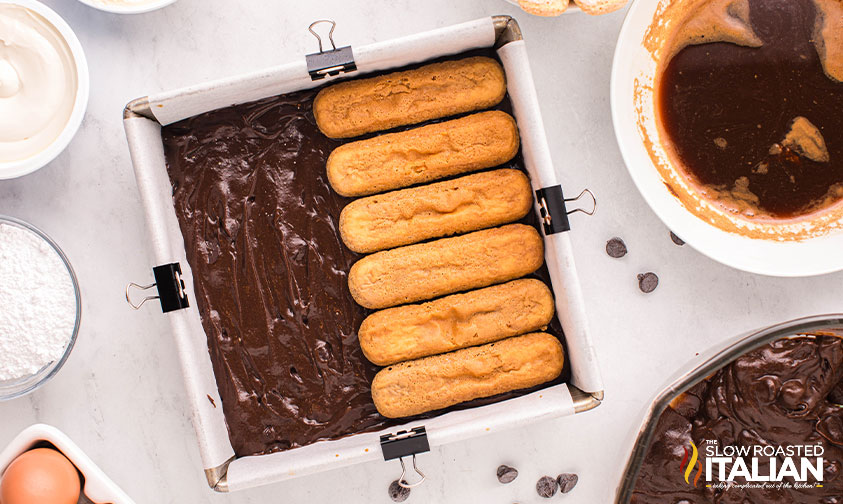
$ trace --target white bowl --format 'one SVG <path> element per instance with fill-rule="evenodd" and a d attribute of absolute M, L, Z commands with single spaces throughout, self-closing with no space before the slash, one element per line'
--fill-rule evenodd
<path fill-rule="evenodd" d="M 694 248 L 713 259 L 735 268 L 764 275 L 792 277 L 817 275 L 843 270 L 843 238 L 840 206 L 807 220 L 779 221 L 763 223 L 745 220 L 694 194 L 685 176 L 672 165 L 660 144 L 654 116 L 653 83 L 658 63 L 644 42 L 659 5 L 667 0 L 635 0 L 627 13 L 616 48 L 611 79 L 611 107 L 616 136 L 627 168 L 638 189 L 652 209 L 669 228 Z M 674 194 L 677 188 L 687 188 L 684 205 Z"/>
<path fill-rule="evenodd" d="M 84 493 L 91 501 L 99 503 L 126 504 L 134 504 L 134 501 L 130 498 L 114 483 L 108 477 L 69 437 L 55 427 L 42 424 L 35 424 L 22 431 L 0 454 L 0 474 L 3 474 L 11 462 L 19 456 L 32 449 L 51 445 L 65 456 L 79 471 L 85 478 L 83 489 Z"/>
<path fill-rule="evenodd" d="M 111 13 L 124 14 L 140 14 L 160 9 L 173 3 L 177 0 L 150 0 L 133 2 L 116 0 L 79 0 L 80 2 L 96 9 Z"/>
<path fill-rule="evenodd" d="M 0 162 L 0 179 L 9 179 L 19 177 L 33 172 L 43 167 L 57 157 L 68 145 L 78 130 L 86 111 L 89 96 L 90 82 L 88 67 L 83 49 L 77 37 L 70 27 L 60 16 L 47 6 L 35 0 L 0 0 L 0 4 L 10 4 L 17 5 L 30 9 L 43 17 L 58 30 L 67 43 L 71 51 L 76 68 L 78 84 L 75 101 L 69 120 L 60 134 L 48 147 L 36 155 L 25 159 L 9 162 Z"/>

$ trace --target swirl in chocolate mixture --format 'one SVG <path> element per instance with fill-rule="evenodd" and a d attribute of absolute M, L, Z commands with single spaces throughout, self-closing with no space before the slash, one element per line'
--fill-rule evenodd
<path fill-rule="evenodd" d="M 311 106 L 317 90 L 308 90 L 214 111 L 165 127 L 162 133 L 175 206 L 194 280 L 196 301 L 207 337 L 212 361 L 233 448 L 238 456 L 261 454 L 307 445 L 317 441 L 377 430 L 398 423 L 379 416 L 371 399 L 370 384 L 378 368 L 364 358 L 357 339 L 357 330 L 368 312 L 353 302 L 347 287 L 347 272 L 359 257 L 342 245 L 337 226 L 340 211 L 349 200 L 338 196 L 328 185 L 325 166 L 329 153 L 341 143 L 322 136 L 315 123 Z M 524 391 L 466 403 L 453 409 L 476 406 L 520 395 Z M 521 155 L 505 166 L 524 170 Z M 561 338 L 559 322 L 554 319 L 548 331 Z M 532 214 L 524 222 L 536 226 L 536 217 Z M 544 267 L 537 275 L 547 281 Z M 510 109 L 507 99 L 499 108 Z"/>
<path fill-rule="evenodd" d="M 843 504 L 843 348 L 843 340 L 828 335 L 780 340 L 740 357 L 675 400 L 661 416 L 637 480 L 632 500 L 633 504 L 725 503 L 758 504 L 774 503 Z M 717 472 L 714 482 L 705 482 L 706 447 L 710 441 L 716 441 L 718 446 L 822 446 L 824 466 L 822 487 L 814 487 L 812 478 L 808 488 L 716 488 Z M 702 476 L 694 487 L 695 468 L 689 483 L 685 482 L 682 469 L 691 440 L 698 447 Z M 758 474 L 770 475 L 769 458 L 762 456 L 758 458 Z M 785 457 L 777 457 L 776 466 L 782 469 Z M 745 483 L 744 478 L 737 478 L 736 483 Z"/>

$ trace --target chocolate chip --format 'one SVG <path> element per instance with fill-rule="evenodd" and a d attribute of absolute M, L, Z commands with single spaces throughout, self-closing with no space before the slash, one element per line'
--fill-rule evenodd
<path fill-rule="evenodd" d="M 562 494 L 565 494 L 569 492 L 577 485 L 578 481 L 578 475 L 573 473 L 563 473 L 558 476 L 556 480 Z"/>
<path fill-rule="evenodd" d="M 606 252 L 610 257 L 615 258 L 620 258 L 626 255 L 628 251 L 626 246 L 624 242 L 621 238 L 615 237 L 607 241 L 606 248 Z"/>
<path fill-rule="evenodd" d="M 548 476 L 544 476 L 538 480 L 536 486 L 536 490 L 539 496 L 546 498 L 551 498 L 557 493 L 558 489 L 558 485 L 557 480 Z"/>
<path fill-rule="evenodd" d="M 659 283 L 659 279 L 657 275 L 651 272 L 646 273 L 637 275 L 640 290 L 645 293 L 650 293 L 654 291 L 657 287 Z"/>
<path fill-rule="evenodd" d="M 411 489 L 403 487 L 400 485 L 398 480 L 394 480 L 389 486 L 388 492 L 390 497 L 392 501 L 397 502 L 402 502 L 406 500 L 410 495 Z"/>
<path fill-rule="evenodd" d="M 682 247 L 685 243 L 683 240 L 671 231 L 670 232 L 670 237 L 673 242 L 677 245 Z"/>
<path fill-rule="evenodd" d="M 497 470 L 497 477 L 500 483 L 504 484 L 508 484 L 516 479 L 518 475 L 518 471 L 514 468 L 504 465 L 500 465 Z"/>

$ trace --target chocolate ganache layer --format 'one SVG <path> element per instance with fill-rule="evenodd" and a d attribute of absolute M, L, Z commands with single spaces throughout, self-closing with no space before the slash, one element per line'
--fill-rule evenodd
<path fill-rule="evenodd" d="M 631 503 L 638 504 L 738 503 L 745 504 L 788 503 L 813 504 L 843 504 L 843 372 L 843 340 L 830 336 L 806 337 L 776 341 L 737 359 L 675 400 L 658 419 L 656 430 L 638 477 Z M 713 441 L 723 454 L 726 446 L 748 447 L 761 446 L 773 447 L 822 446 L 823 465 L 821 486 L 809 475 L 807 485 L 801 487 L 791 478 L 784 478 L 791 488 L 755 482 L 756 487 L 746 486 L 746 478 L 738 477 L 731 488 L 718 488 L 718 468 L 713 473 L 715 481 L 706 481 L 705 469 Z M 771 475 L 771 466 L 783 471 L 786 457 L 779 454 L 771 465 L 769 456 L 758 456 L 758 475 Z M 692 441 L 698 449 L 699 462 L 693 466 L 686 484 L 685 478 Z M 796 469 L 801 471 L 800 457 L 793 457 Z M 744 459 L 752 471 L 752 455 Z M 727 462 L 727 476 L 734 464 Z"/>
<path fill-rule="evenodd" d="M 357 330 L 369 312 L 353 302 L 347 287 L 347 274 L 352 264 L 361 257 L 343 246 L 338 230 L 339 211 L 350 201 L 330 190 L 325 169 L 327 157 L 342 142 L 326 138 L 316 126 L 311 106 L 318 89 L 302 91 L 206 113 L 163 128 L 162 134 L 175 207 L 194 281 L 195 299 L 208 340 L 209 350 L 234 451 L 239 456 L 271 453 L 356 433 L 373 431 L 409 420 L 391 421 L 376 413 L 369 386 L 379 368 L 365 360 L 357 339 Z M 495 402 L 529 392 L 519 391 L 450 408 L 459 409 Z M 555 318 L 548 330 L 562 340 L 561 324 Z M 505 166 L 524 170 L 521 154 Z M 535 275 L 548 282 L 546 267 Z M 523 222 L 538 225 L 532 212 Z M 498 108 L 510 111 L 508 96 Z"/>

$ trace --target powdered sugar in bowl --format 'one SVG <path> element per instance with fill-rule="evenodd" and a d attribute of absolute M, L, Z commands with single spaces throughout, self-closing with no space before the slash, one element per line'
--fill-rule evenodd
<path fill-rule="evenodd" d="M 10 217 L 0 216 L 0 401 L 20 397 L 40 387 L 57 373 L 67 359 L 74 345 L 80 324 L 81 314 L 81 298 L 76 276 L 64 253 L 48 236 L 28 223 Z"/>

